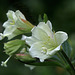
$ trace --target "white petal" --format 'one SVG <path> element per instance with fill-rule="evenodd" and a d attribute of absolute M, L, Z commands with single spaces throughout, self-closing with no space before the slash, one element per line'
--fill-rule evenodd
<path fill-rule="evenodd" d="M 48 36 L 46 32 L 40 28 L 38 27 L 34 27 L 32 30 L 32 36 L 33 36 L 40 40 L 40 41 L 44 41 L 47 40 Z"/>
<path fill-rule="evenodd" d="M 9 40 L 16 36 L 20 34 L 22 34 L 22 32 L 17 29 L 14 25 L 12 25 L 8 27 L 4 30 L 3 35 L 9 38 L 7 39 Z"/>
<path fill-rule="evenodd" d="M 17 19 L 17 18 L 15 14 L 16 13 L 11 10 L 9 10 L 7 14 L 8 19 L 10 19 L 16 21 Z"/>
<path fill-rule="evenodd" d="M 52 50 L 47 52 L 47 54 L 50 54 L 48 55 L 53 56 L 56 52 L 60 50 L 60 46 L 62 45 L 59 45 L 59 46 Z"/>
<path fill-rule="evenodd" d="M 68 39 L 68 37 L 67 33 L 60 31 L 59 31 L 55 33 L 55 35 L 58 45 L 62 44 L 62 43 Z"/>
<path fill-rule="evenodd" d="M 10 10 L 9 10 L 7 14 L 8 20 L 3 24 L 3 28 L 4 26 L 5 28 L 11 25 L 12 23 L 14 25 L 17 19 L 17 16 L 15 14 L 15 12 L 14 12 Z"/>
<path fill-rule="evenodd" d="M 21 18 L 25 20 L 27 19 L 25 17 L 18 9 L 15 13 L 18 18 Z"/>
<path fill-rule="evenodd" d="M 42 43 L 41 42 L 37 42 L 33 44 L 29 50 L 29 52 L 32 57 L 36 57 L 40 59 L 41 63 L 42 62 L 46 59 L 50 57 L 49 55 L 48 57 L 48 55 L 41 52 L 42 50 Z"/>
<path fill-rule="evenodd" d="M 5 21 L 7 22 L 4 22 L 3 27 L 5 28 L 9 26 L 10 26 L 10 22 L 9 21 Z"/>
<path fill-rule="evenodd" d="M 48 36 L 52 36 L 52 24 L 51 26 L 50 21 L 47 21 L 46 25 L 45 22 L 40 22 L 37 27 L 38 27 L 45 31 L 48 35 Z"/>
<path fill-rule="evenodd" d="M 39 41 L 38 39 L 33 36 L 29 37 L 26 37 L 26 43 L 30 45 L 30 46 L 35 43 Z"/>
<path fill-rule="evenodd" d="M 3 33 L 5 35 L 3 36 L 7 36 L 10 35 L 14 30 L 15 32 L 16 27 L 15 29 L 15 26 L 10 26 L 6 28 Z"/>
<path fill-rule="evenodd" d="M 0 39 L 1 41 L 4 37 L 4 36 L 1 32 L 0 34 Z"/>
<path fill-rule="evenodd" d="M 50 21 L 48 20 L 46 24 L 48 25 L 51 30 L 52 30 L 52 25 Z"/>
<path fill-rule="evenodd" d="M 26 40 L 26 37 L 28 36 L 23 35 L 22 36 L 21 40 Z"/>

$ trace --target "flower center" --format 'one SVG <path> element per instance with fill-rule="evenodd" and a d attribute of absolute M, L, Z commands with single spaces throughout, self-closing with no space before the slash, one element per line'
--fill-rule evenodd
<path fill-rule="evenodd" d="M 50 38 L 50 35 L 47 40 L 43 42 L 42 49 L 41 53 L 42 52 L 43 54 L 47 54 L 50 50 L 51 51 L 57 47 L 56 41 L 55 40 Z"/>
<path fill-rule="evenodd" d="M 9 23 L 12 25 L 16 24 L 15 23 L 14 19 L 12 22 Z"/>
<path fill-rule="evenodd" d="M 47 52 L 47 48 L 46 47 L 42 47 L 42 51 L 40 51 L 44 54 L 48 53 Z"/>

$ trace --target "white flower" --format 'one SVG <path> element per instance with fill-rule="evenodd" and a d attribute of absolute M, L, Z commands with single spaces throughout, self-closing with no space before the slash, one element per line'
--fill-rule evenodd
<path fill-rule="evenodd" d="M 60 47 L 62 43 L 68 39 L 68 37 L 67 33 L 63 32 L 64 31 L 59 31 L 55 33 L 53 32 L 52 31 L 52 25 L 50 21 L 47 21 L 47 23 L 43 22 L 40 22 L 37 27 L 36 25 L 32 30 L 32 36 L 31 37 L 27 37 L 26 39 L 26 43 L 30 45 L 31 46 L 29 50 L 29 52 L 32 57 L 36 57 L 40 59 L 40 60 L 42 63 L 45 59 L 50 58 L 58 51 L 60 50 Z"/>
<path fill-rule="evenodd" d="M 29 22 L 28 22 L 22 13 L 18 10 L 16 12 L 9 10 L 7 14 L 8 19 L 3 25 L 4 29 L 5 27 L 4 33 L 3 31 L 4 36 L 7 36 L 9 40 L 18 35 L 21 34 L 30 32 L 33 27 L 33 25 Z"/>

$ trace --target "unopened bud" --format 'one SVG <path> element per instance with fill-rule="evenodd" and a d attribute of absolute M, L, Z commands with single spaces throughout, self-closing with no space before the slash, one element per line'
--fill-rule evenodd
<path fill-rule="evenodd" d="M 21 61 L 25 63 L 30 63 L 36 61 L 36 59 L 31 57 L 29 54 L 16 54 L 16 58 Z"/>

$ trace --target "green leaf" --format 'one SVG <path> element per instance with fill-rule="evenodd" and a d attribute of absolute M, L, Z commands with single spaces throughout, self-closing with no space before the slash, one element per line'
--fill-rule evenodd
<path fill-rule="evenodd" d="M 17 39 L 15 40 L 10 41 L 6 43 L 4 43 L 4 45 L 5 53 L 8 55 L 12 55 L 23 48 L 25 44 L 25 41 Z"/>
<path fill-rule="evenodd" d="M 62 45 L 62 47 L 67 56 L 70 58 L 71 54 L 72 48 L 68 42 L 69 41 L 65 41 Z"/>
<path fill-rule="evenodd" d="M 46 14 L 44 14 L 43 19 L 44 22 L 46 23 L 48 20 L 48 18 Z"/>

